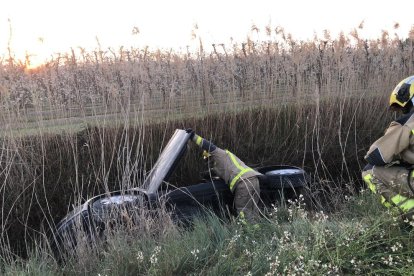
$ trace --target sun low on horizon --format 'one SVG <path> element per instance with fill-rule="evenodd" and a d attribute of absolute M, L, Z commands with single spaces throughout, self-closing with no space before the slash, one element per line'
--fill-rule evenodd
<path fill-rule="evenodd" d="M 414 24 L 414 20 L 408 15 L 411 8 L 410 2 L 399 0 L 388 3 L 377 4 L 354 0 L 337 2 L 325 0 L 307 1 L 302 0 L 280 1 L 260 0 L 254 1 L 195 1 L 183 0 L 171 1 L 163 0 L 143 1 L 121 0 L 115 1 L 79 0 L 65 1 L 40 0 L 36 1 L 22 0 L 6 0 L 0 11 L 0 60 L 5 61 L 10 55 L 17 60 L 24 61 L 27 56 L 31 63 L 26 66 L 33 68 L 43 63 L 57 53 L 61 53 L 80 48 L 91 50 L 99 48 L 140 47 L 148 46 L 152 48 L 183 49 L 195 43 L 194 34 L 203 40 L 206 45 L 241 41 L 251 34 L 252 25 L 262 31 L 267 26 L 274 28 L 281 26 L 296 39 L 311 39 L 316 35 L 328 29 L 334 37 L 340 32 L 348 33 L 364 21 L 364 27 L 361 31 L 366 38 L 380 37 L 382 29 L 405 37 Z M 265 32 L 256 32 L 255 40 L 265 39 Z"/>

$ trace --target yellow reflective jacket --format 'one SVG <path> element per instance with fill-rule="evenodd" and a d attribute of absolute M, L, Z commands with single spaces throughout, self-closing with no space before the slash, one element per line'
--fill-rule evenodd
<path fill-rule="evenodd" d="M 414 113 L 412 112 L 392 122 L 386 131 L 384 135 L 374 142 L 371 146 L 365 157 L 365 160 L 372 165 L 382 166 L 392 162 L 399 161 L 403 163 L 414 164 Z"/>
<path fill-rule="evenodd" d="M 229 185 L 231 191 L 234 191 L 237 183 L 241 180 L 249 178 L 255 176 L 262 174 L 258 172 L 249 167 L 242 161 L 236 156 L 228 150 L 224 150 L 216 146 L 209 141 L 204 139 L 197 135 L 194 135 L 193 141 L 203 149 L 208 151 L 210 153 L 213 163 L 213 171 Z"/>

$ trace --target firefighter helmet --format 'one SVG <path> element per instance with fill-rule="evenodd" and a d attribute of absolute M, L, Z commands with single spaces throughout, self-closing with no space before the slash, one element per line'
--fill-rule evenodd
<path fill-rule="evenodd" d="M 397 85 L 392 92 L 390 98 L 389 105 L 391 108 L 394 107 L 406 110 L 408 113 L 413 105 L 412 101 L 414 94 L 414 76 L 411 76 L 404 79 L 400 82 Z"/>

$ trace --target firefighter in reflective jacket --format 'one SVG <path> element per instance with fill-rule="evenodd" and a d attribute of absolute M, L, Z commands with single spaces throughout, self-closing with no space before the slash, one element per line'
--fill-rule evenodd
<path fill-rule="evenodd" d="M 258 221 L 259 213 L 258 204 L 260 197 L 260 189 L 258 176 L 262 175 L 261 174 L 249 167 L 230 151 L 221 149 L 209 141 L 199 136 L 193 132 L 191 139 L 194 142 L 203 149 L 212 163 L 214 173 L 228 184 L 231 191 L 234 195 L 234 205 L 240 220 L 245 224 L 246 221 L 253 224 Z"/>
<path fill-rule="evenodd" d="M 370 190 L 379 195 L 383 204 L 387 207 L 402 213 L 407 218 L 414 219 L 414 124 L 414 112 L 411 110 L 413 106 L 414 86 L 414 75 L 401 81 L 391 93 L 389 105 L 390 109 L 402 111 L 403 115 L 399 119 L 392 121 L 385 134 L 373 143 L 366 154 L 365 159 L 368 163 L 362 173 L 363 178 Z"/>

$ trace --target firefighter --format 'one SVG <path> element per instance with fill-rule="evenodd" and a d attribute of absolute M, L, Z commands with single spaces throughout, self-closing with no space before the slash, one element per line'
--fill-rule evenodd
<path fill-rule="evenodd" d="M 414 111 L 412 111 L 414 97 L 414 76 L 410 76 L 399 83 L 392 92 L 390 98 L 389 105 L 392 110 L 400 111 L 404 114 L 395 121 L 392 121 L 385 134 L 373 143 L 366 154 L 365 159 L 368 163 L 362 173 L 363 178 L 369 189 L 380 196 L 381 202 L 387 207 L 403 215 L 403 217 L 410 219 L 414 219 L 414 128 Z"/>
<path fill-rule="evenodd" d="M 249 167 L 230 151 L 221 149 L 209 141 L 196 134 L 190 129 L 186 131 L 191 133 L 191 140 L 201 148 L 205 157 L 209 159 L 209 164 L 212 164 L 212 169 L 214 173 L 228 184 L 231 191 L 234 195 L 234 206 L 238 215 L 238 217 L 243 224 L 247 222 L 251 224 L 256 224 L 260 214 L 258 207 L 258 203 L 260 198 L 260 189 L 258 177 L 263 175 Z"/>

